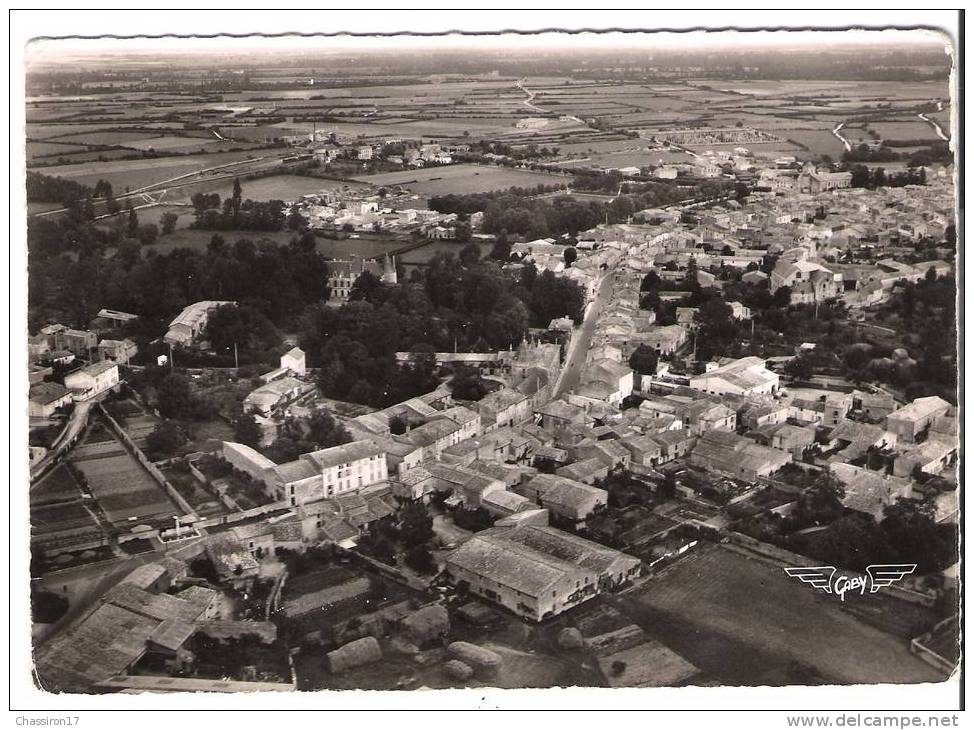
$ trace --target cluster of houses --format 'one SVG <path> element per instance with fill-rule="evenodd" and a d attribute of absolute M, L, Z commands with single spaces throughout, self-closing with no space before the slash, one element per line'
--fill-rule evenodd
<path fill-rule="evenodd" d="M 44 645 L 36 655 L 36 679 L 45 690 L 57 692 L 126 691 L 294 691 L 291 677 L 259 678 L 255 676 L 246 681 L 200 680 L 189 676 L 196 662 L 192 638 L 200 635 L 219 642 L 251 636 L 268 645 L 277 640 L 277 628 L 273 622 L 256 620 L 234 620 L 227 610 L 221 592 L 192 577 L 185 560 L 165 555 L 154 562 L 140 565 L 111 588 L 72 626 Z M 142 661 L 163 667 L 177 676 L 140 674 L 132 670 Z M 200 543 L 197 551 L 201 554 L 208 548 Z"/>
<path fill-rule="evenodd" d="M 88 400 L 116 387 L 120 381 L 118 364 L 127 365 L 138 353 L 137 345 L 128 338 L 101 337 L 105 334 L 112 334 L 120 328 L 137 319 L 136 315 L 102 308 L 87 329 L 73 329 L 60 324 L 50 324 L 43 327 L 34 335 L 28 336 L 28 370 L 30 387 L 28 399 L 30 418 L 48 419 L 59 409 L 73 402 Z M 51 381 L 56 366 L 69 371 L 64 376 L 64 385 Z"/>
<path fill-rule="evenodd" d="M 345 187 L 306 195 L 295 201 L 291 201 L 285 209 L 285 215 L 295 211 L 306 218 L 312 229 L 340 230 L 353 233 L 381 231 L 403 233 L 417 232 L 431 239 L 441 239 L 454 238 L 458 217 L 455 213 L 442 213 L 426 208 L 417 208 L 419 197 L 401 191 L 387 192 L 383 194 L 367 193 Z M 472 228 L 478 227 L 483 217 L 483 213 L 474 213 L 469 221 Z"/>
<path fill-rule="evenodd" d="M 696 226 L 676 228 L 669 211 L 645 211 L 647 223 L 601 226 L 580 236 L 577 261 L 566 265 L 563 245 L 551 239 L 515 244 L 511 252 L 536 266 L 578 280 L 591 304 L 607 276 L 611 295 L 599 311 L 578 382 L 554 399 L 564 356 L 559 345 L 527 342 L 515 351 L 490 353 L 435 353 L 438 365 L 462 362 L 502 385 L 476 402 L 456 402 L 445 388 L 345 422 L 355 441 L 277 465 L 239 444 L 224 444 L 224 457 L 289 509 L 304 541 L 327 540 L 350 547 L 371 524 L 395 511 L 395 497 L 426 501 L 439 493 L 453 509 L 486 511 L 495 525 L 459 546 L 446 560 L 445 573 L 455 583 L 528 619 L 543 620 L 636 576 L 638 560 L 570 534 L 606 509 L 609 496 L 600 481 L 618 469 L 654 478 L 676 461 L 697 470 L 753 483 L 771 479 L 788 464 L 807 464 L 830 471 L 846 485 L 845 507 L 881 518 L 883 507 L 912 494 L 913 476 L 942 473 L 957 459 L 956 410 L 940 398 L 922 398 L 902 407 L 883 392 L 835 392 L 814 400 L 790 397 L 781 391 L 779 376 L 758 356 L 712 362 L 693 375 L 668 374 L 665 361 L 689 346 L 695 312 L 685 307 L 681 324 L 658 327 L 651 312 L 639 309 L 640 284 L 646 272 L 655 271 L 665 280 L 691 260 L 708 258 L 758 275 L 773 290 L 789 287 L 793 301 L 822 301 L 852 292 L 843 270 L 823 257 L 843 227 L 812 214 L 823 205 L 830 211 L 845 209 L 858 190 L 805 195 L 802 209 L 793 209 L 794 199 L 758 195 L 744 207 L 731 200 L 702 213 Z M 640 344 L 656 349 L 663 362 L 657 375 L 638 379 L 627 361 Z M 906 267 L 891 258 L 876 263 L 878 270 L 915 280 L 932 267 L 939 274 L 950 269 L 943 261 Z M 245 549 L 267 548 L 280 522 L 241 538 Z M 771 248 L 781 257 L 769 276 L 751 266 Z M 549 334 L 571 337 L 575 331 L 571 320 L 555 319 Z M 747 320 L 751 311 L 732 301 L 733 316 Z M 719 286 L 715 277 L 700 270 L 701 286 Z M 926 196 L 931 216 L 939 198 Z M 340 284 L 354 284 L 355 269 Z"/>
<path fill-rule="evenodd" d="M 339 159 L 347 159 L 365 162 L 375 159 L 381 159 L 389 163 L 415 168 L 431 165 L 452 164 L 454 154 L 470 151 L 469 145 L 458 143 L 441 143 L 395 138 L 356 137 L 331 130 L 314 128 L 309 134 L 288 135 L 283 138 L 284 143 L 295 149 L 296 154 L 307 154 L 317 161 L 327 164 Z"/>

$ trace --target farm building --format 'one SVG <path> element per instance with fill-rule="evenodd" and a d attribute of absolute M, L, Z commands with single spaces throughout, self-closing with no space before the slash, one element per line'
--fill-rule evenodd
<path fill-rule="evenodd" d="M 446 558 L 446 573 L 455 584 L 466 583 L 472 592 L 504 607 L 521 616 L 537 621 L 549 618 L 634 578 L 640 572 L 640 560 L 617 551 L 547 526 L 524 525 L 516 527 L 496 527 L 477 533 Z"/>
<path fill-rule="evenodd" d="M 214 310 L 222 306 L 235 306 L 237 302 L 229 301 L 200 301 L 185 307 L 179 315 L 170 322 L 169 329 L 162 339 L 168 344 L 175 346 L 189 346 L 198 339 L 205 329 L 210 315 Z"/>
<path fill-rule="evenodd" d="M 268 383 L 257 388 L 246 396 L 243 402 L 243 413 L 257 413 L 267 418 L 274 410 L 295 400 L 311 390 L 313 386 L 291 377 L 284 377 Z"/>

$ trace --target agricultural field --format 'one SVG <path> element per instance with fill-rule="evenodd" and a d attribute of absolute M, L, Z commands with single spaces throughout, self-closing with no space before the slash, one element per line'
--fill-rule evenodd
<path fill-rule="evenodd" d="M 30 513 L 32 535 L 39 537 L 51 536 L 56 533 L 70 532 L 72 537 L 85 537 L 101 535 L 101 531 L 96 521 L 87 507 L 81 502 L 66 503 L 32 507 Z"/>
<path fill-rule="evenodd" d="M 292 201 L 306 195 L 345 188 L 354 189 L 366 189 L 367 185 L 357 183 L 300 175 L 290 175 L 282 174 L 248 180 L 241 180 L 242 198 L 260 201 L 275 200 Z M 220 194 L 221 200 L 232 195 L 233 180 L 225 180 L 214 186 L 205 188 L 205 192 Z M 178 200 L 184 196 L 177 192 L 171 199 Z M 188 199 L 190 195 L 184 195 Z"/>
<path fill-rule="evenodd" d="M 26 148 L 26 155 L 28 160 L 33 161 L 38 159 L 51 158 L 68 155 L 75 152 L 82 152 L 88 150 L 87 146 L 69 143 L 51 142 L 28 142 Z"/>
<path fill-rule="evenodd" d="M 117 527 L 130 527 L 133 522 L 141 523 L 167 521 L 180 512 L 159 485 L 119 441 L 113 440 L 96 442 L 86 439 L 85 443 L 75 448 L 70 461 L 84 474 L 89 488 L 110 521 Z"/>
<path fill-rule="evenodd" d="M 359 177 L 357 181 L 370 183 L 377 186 L 402 186 L 422 195 L 465 194 L 507 189 L 511 187 L 532 187 L 539 184 L 548 185 L 567 184 L 571 178 L 548 173 L 517 169 L 469 164 L 457 164 Z"/>
<path fill-rule="evenodd" d="M 451 241 L 432 241 L 424 246 L 411 250 L 397 256 L 397 262 L 408 269 L 418 266 L 425 266 L 431 259 L 440 254 L 450 254 L 456 256 L 467 245 Z M 472 241 L 480 248 L 481 257 L 487 257 L 493 245 L 492 243 Z"/>
<path fill-rule="evenodd" d="M 862 622 L 844 610 L 834 598 L 788 577 L 782 569 L 715 545 L 703 544 L 686 557 L 669 566 L 651 580 L 611 602 L 651 634 L 725 685 L 749 685 L 797 683 L 910 683 L 942 681 L 945 677 L 910 652 L 907 641 Z"/>
<path fill-rule="evenodd" d="M 245 151 L 211 154 L 94 162 L 89 164 L 48 166 L 44 170 L 44 174 L 69 179 L 79 183 L 92 186 L 103 178 L 111 183 L 116 192 L 154 186 L 209 169 L 260 158 L 280 159 L 280 150 L 261 150 L 252 152 Z"/>

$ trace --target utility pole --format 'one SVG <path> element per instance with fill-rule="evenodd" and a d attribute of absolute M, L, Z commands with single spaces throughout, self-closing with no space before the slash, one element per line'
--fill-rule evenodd
<path fill-rule="evenodd" d="M 235 340 L 234 345 L 234 346 L 235 369 L 239 369 L 238 354 L 237 346 L 237 342 Z"/>

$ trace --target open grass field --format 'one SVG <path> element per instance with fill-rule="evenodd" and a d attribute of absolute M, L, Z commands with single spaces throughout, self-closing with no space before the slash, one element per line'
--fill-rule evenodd
<path fill-rule="evenodd" d="M 356 178 L 359 182 L 366 182 L 378 186 L 404 186 L 414 192 L 427 195 L 464 194 L 501 190 L 513 187 L 532 187 L 539 184 L 548 185 L 566 184 L 571 178 L 542 172 L 469 164 L 458 164 L 423 169 L 386 173 Z"/>
<path fill-rule="evenodd" d="M 158 484 L 130 453 L 118 442 L 113 440 L 99 443 L 85 443 L 74 450 L 71 460 L 85 475 L 89 488 L 110 521 L 117 526 L 129 526 L 137 521 L 146 522 L 168 520 L 179 511 Z"/>
<path fill-rule="evenodd" d="M 912 683 L 942 681 L 944 676 L 909 652 L 907 641 L 866 624 L 842 609 L 834 596 L 823 593 L 787 576 L 782 568 L 757 561 L 718 546 L 702 544 L 686 557 L 665 569 L 658 576 L 612 602 L 651 635 L 661 640 L 696 666 L 728 685 L 747 685 L 803 683 Z"/>

